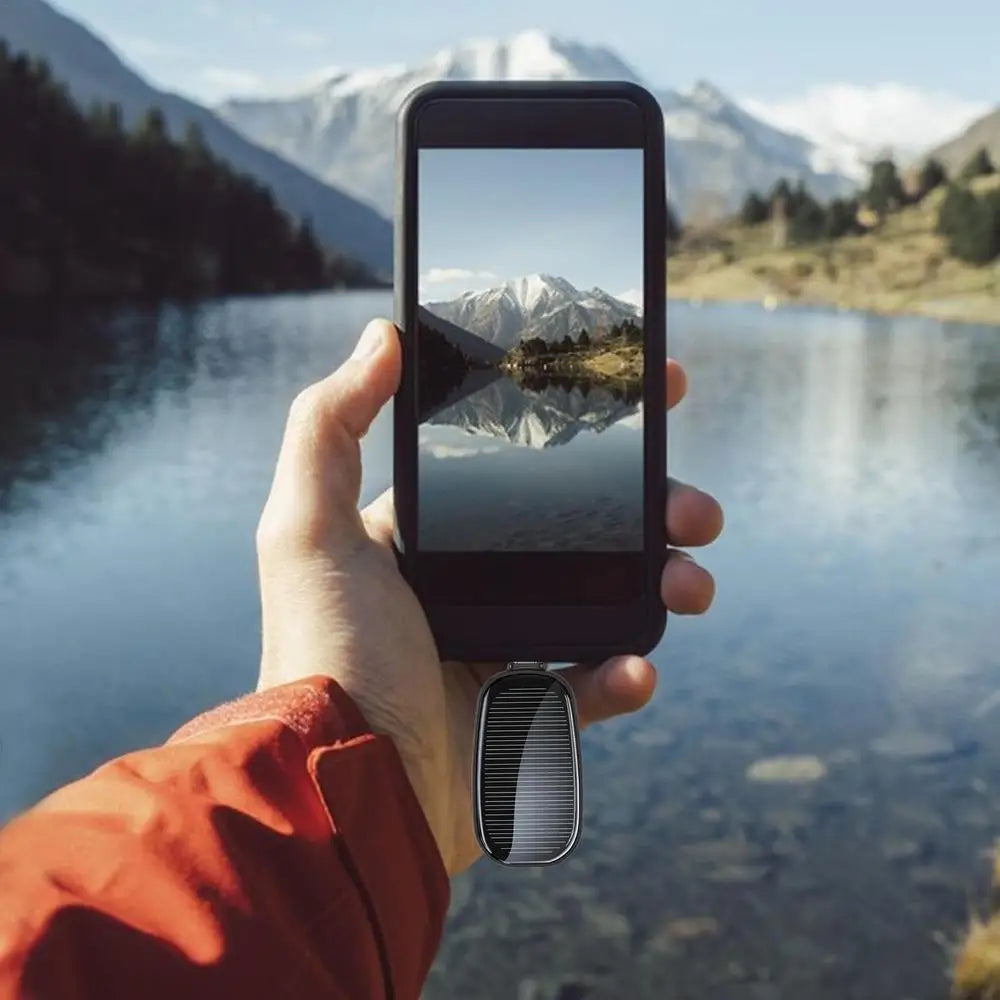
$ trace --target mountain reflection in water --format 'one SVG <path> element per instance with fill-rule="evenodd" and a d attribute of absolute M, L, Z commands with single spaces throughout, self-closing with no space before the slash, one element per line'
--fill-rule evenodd
<path fill-rule="evenodd" d="M 587 380 L 537 374 L 515 380 L 494 370 L 472 371 L 441 407 L 426 419 L 428 424 L 455 426 L 470 433 L 486 435 L 531 448 L 544 448 L 567 443 L 583 430 L 600 432 L 622 419 L 639 416 L 642 386 L 639 381 Z"/>
<path fill-rule="evenodd" d="M 431 551 L 530 551 L 553 550 L 636 551 L 642 548 L 642 485 L 641 382 L 577 379 L 546 374 L 515 378 L 495 370 L 472 370 L 441 407 L 420 425 L 419 484 L 419 543 Z"/>

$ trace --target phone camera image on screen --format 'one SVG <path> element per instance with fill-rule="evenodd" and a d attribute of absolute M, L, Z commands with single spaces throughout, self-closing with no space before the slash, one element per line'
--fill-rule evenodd
<path fill-rule="evenodd" d="M 417 537 L 421 551 L 443 553 L 642 552 L 644 544 L 643 429 L 643 150 L 636 148 L 421 148 L 418 157 L 417 451 L 418 512 Z"/>

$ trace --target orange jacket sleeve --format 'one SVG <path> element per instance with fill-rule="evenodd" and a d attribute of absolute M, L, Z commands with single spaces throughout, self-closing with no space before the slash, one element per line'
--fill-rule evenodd
<path fill-rule="evenodd" d="M 359 711 L 332 680 L 315 677 L 243 698 L 198 717 L 173 735 L 166 745 L 125 755 L 53 794 L 0 830 L 0 999 L 46 1000 L 196 998 L 307 998 L 416 1000 L 440 940 L 449 894 L 449 879 L 391 739 L 372 734 Z"/>

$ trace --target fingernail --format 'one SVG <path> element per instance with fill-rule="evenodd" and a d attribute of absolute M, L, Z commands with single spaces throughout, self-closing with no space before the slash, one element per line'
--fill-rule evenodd
<path fill-rule="evenodd" d="M 377 354 L 381 347 L 384 339 L 383 326 L 380 322 L 374 321 L 367 325 L 351 356 L 352 360 L 361 360 L 369 358 Z"/>

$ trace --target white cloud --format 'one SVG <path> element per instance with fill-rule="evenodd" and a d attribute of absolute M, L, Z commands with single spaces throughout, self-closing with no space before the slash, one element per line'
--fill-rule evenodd
<path fill-rule="evenodd" d="M 500 451 L 500 446 L 466 447 L 459 447 L 441 444 L 425 446 L 428 453 L 435 458 L 442 459 L 469 457 L 482 454 L 492 454 Z"/>
<path fill-rule="evenodd" d="M 475 271 L 459 268 L 431 268 L 420 277 L 421 284 L 427 285 L 447 283 L 458 281 L 469 281 L 473 282 L 484 281 L 497 281 L 497 276 L 491 272 L 485 271 Z"/>
<path fill-rule="evenodd" d="M 430 268 L 419 277 L 419 293 L 437 300 L 449 300 L 469 292 L 483 291 L 497 284 L 500 279 L 496 274 L 488 271 L 478 271 L 459 268 Z"/>
<path fill-rule="evenodd" d="M 782 129 L 801 134 L 821 147 L 826 159 L 815 166 L 839 169 L 857 176 L 866 174 L 864 160 L 889 152 L 903 162 L 914 159 L 935 145 L 961 132 L 975 119 L 990 110 L 989 102 L 967 100 L 944 93 L 927 91 L 902 83 L 884 82 L 871 85 L 836 83 L 813 86 L 802 94 L 779 100 L 742 99 L 741 103 L 749 112 Z"/>
<path fill-rule="evenodd" d="M 235 95 L 259 94 L 266 91 L 265 80 L 257 74 L 247 71 L 224 67 L 213 66 L 203 68 L 198 75 L 203 85 L 203 89 L 208 90 L 221 97 L 227 97 Z"/>

